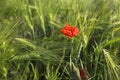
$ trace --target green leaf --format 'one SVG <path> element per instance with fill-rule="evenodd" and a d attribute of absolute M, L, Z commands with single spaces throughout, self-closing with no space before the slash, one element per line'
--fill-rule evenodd
<path fill-rule="evenodd" d="M 104 43 L 103 45 L 104 47 L 116 42 L 120 41 L 120 38 L 117 38 L 113 39 Z"/>

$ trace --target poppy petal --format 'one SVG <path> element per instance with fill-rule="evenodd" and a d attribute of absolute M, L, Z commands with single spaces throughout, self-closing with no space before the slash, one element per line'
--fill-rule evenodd
<path fill-rule="evenodd" d="M 80 30 L 76 27 L 72 27 L 68 24 L 66 24 L 65 27 L 60 30 L 61 33 L 68 37 L 73 37 L 78 35 L 79 31 Z"/>

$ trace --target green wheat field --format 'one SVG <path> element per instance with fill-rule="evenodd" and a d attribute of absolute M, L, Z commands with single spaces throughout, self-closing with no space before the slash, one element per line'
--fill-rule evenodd
<path fill-rule="evenodd" d="M 0 80 L 120 80 L 120 0 L 0 0 Z M 75 36 L 71 37 L 65 35 L 60 31 L 66 26 L 64 25 L 69 24 L 72 26 L 76 26 L 79 30 L 79 34 Z"/>

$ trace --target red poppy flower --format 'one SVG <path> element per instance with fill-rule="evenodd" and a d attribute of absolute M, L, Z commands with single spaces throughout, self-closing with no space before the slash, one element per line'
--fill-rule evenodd
<path fill-rule="evenodd" d="M 80 76 L 82 80 L 88 80 L 88 77 L 86 73 L 83 69 L 80 69 L 79 72 L 80 72 Z"/>
<path fill-rule="evenodd" d="M 61 33 L 68 37 L 73 37 L 78 35 L 79 31 L 78 27 L 72 27 L 68 24 L 67 23 L 65 27 L 61 29 Z"/>

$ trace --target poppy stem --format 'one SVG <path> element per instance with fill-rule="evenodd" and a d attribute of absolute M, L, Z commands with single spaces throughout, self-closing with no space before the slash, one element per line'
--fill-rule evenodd
<path fill-rule="evenodd" d="M 72 65 L 72 60 L 73 52 L 73 48 L 74 44 L 73 46 L 74 40 L 74 38 L 71 39 L 72 48 L 71 46 L 70 58 L 70 69 Z"/>

